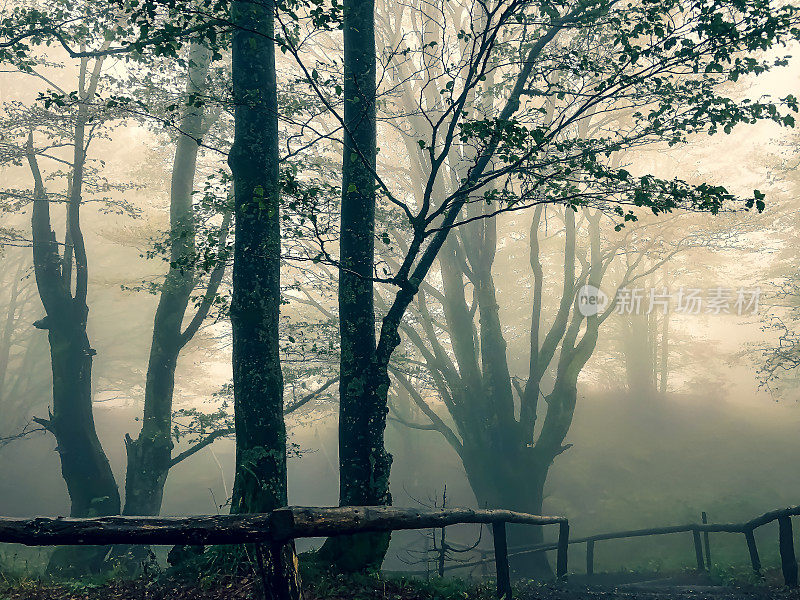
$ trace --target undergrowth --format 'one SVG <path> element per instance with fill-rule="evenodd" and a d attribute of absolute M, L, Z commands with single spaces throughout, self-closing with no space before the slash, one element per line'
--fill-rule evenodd
<path fill-rule="evenodd" d="M 251 545 L 214 546 L 203 552 L 186 548 L 174 550 L 170 557 L 173 566 L 163 569 L 148 569 L 134 577 L 126 577 L 112 570 L 102 575 L 55 581 L 22 569 L 27 563 L 0 553 L 0 600 L 16 600 L 85 599 L 92 600 L 148 598 L 231 600 L 261 598 L 263 594 L 255 547 Z M 492 600 L 496 597 L 495 584 L 492 580 L 472 582 L 450 577 L 425 579 L 374 572 L 346 575 L 333 573 L 317 560 L 313 553 L 301 555 L 300 566 L 306 600 Z M 698 573 L 690 569 L 681 572 L 663 570 L 661 564 L 653 561 L 640 571 L 626 569 L 613 573 L 599 573 L 589 580 L 578 574 L 574 576 L 573 586 L 545 586 L 533 581 L 516 582 L 514 596 L 532 598 L 548 597 L 554 591 L 559 596 L 579 593 L 582 586 L 613 586 L 615 581 L 627 579 L 640 580 L 644 576 L 702 578 L 711 584 L 742 588 L 762 589 L 780 587 L 779 570 L 765 569 L 765 577 L 759 577 L 746 565 L 714 564 L 709 573 Z"/>

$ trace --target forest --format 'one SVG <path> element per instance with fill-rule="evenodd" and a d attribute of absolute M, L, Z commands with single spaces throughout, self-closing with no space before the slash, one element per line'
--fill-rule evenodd
<path fill-rule="evenodd" d="M 0 4 L 0 600 L 207 598 L 305 600 L 800 598 L 792 517 L 799 516 L 800 344 L 800 136 L 795 132 L 800 82 L 800 5 L 781 0 L 9 0 Z"/>

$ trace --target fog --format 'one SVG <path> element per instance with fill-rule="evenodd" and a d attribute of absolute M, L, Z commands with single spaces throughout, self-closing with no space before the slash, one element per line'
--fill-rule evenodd
<path fill-rule="evenodd" d="M 774 508 L 799 504 L 800 397 L 796 389 L 798 182 L 798 137 L 792 128 L 762 123 L 736 126 L 730 134 L 693 134 L 686 145 L 651 144 L 622 151 L 614 159 L 632 173 L 722 186 L 744 198 L 759 190 L 765 194 L 765 210 L 723 210 L 717 215 L 679 210 L 656 216 L 644 210 L 617 232 L 614 218 L 592 207 L 578 209 L 573 218 L 579 266 L 591 260 L 593 215 L 607 268 L 599 288 L 608 299 L 620 298 L 618 288 L 641 290 L 641 310 L 616 310 L 599 327 L 597 344 L 578 376 L 574 416 L 545 480 L 541 514 L 569 516 L 573 536 L 694 522 L 706 511 L 711 522 L 741 522 Z M 141 423 L 154 316 L 169 258 L 147 256 L 169 230 L 171 169 L 177 135 L 158 122 L 123 111 L 109 118 L 88 151 L 92 180 L 80 213 L 89 264 L 87 334 L 95 351 L 91 391 L 96 429 L 121 491 L 126 477 L 126 433 L 136 439 Z M 52 408 L 52 378 L 47 333 L 31 325 L 45 315 L 34 277 L 30 227 L 33 178 L 18 149 L 25 144 L 20 107 L 37 107 L 37 95 L 57 84 L 71 91 L 80 64 L 51 47 L 46 57 L 63 66 L 43 65 L 40 78 L 11 71 L 0 73 L 4 160 L 0 170 L 0 324 L 0 352 L 0 408 L 0 515 L 11 517 L 70 515 L 70 502 L 54 437 L 38 423 Z M 488 501 L 452 444 L 425 417 L 427 413 L 397 379 L 405 376 L 448 431 L 458 431 L 441 390 L 465 394 L 477 405 L 484 401 L 476 388 L 458 388 L 431 365 L 440 350 L 456 365 L 458 344 L 443 323 L 450 315 L 437 298 L 448 284 L 438 263 L 426 278 L 428 306 L 413 303 L 406 315 L 392 383 L 386 445 L 393 457 L 390 484 L 394 506 L 440 507 L 446 489 L 446 505 L 483 508 Z M 491 271 L 517 419 L 531 360 L 531 330 L 535 285 L 531 264 L 531 226 L 536 218 L 542 281 L 541 300 L 542 338 L 556 319 L 564 276 L 564 249 L 571 209 L 552 203 L 535 216 L 533 207 L 493 216 L 497 240 Z M 287 260 L 283 261 L 282 341 L 286 405 L 295 403 L 337 374 L 336 289 L 331 264 Z M 232 414 L 231 329 L 226 309 L 231 285 L 229 268 L 219 287 L 221 300 L 180 354 L 175 375 L 173 455 L 190 447 L 219 422 L 197 429 L 197 414 Z M 337 421 L 338 385 L 333 385 L 286 416 L 289 451 L 289 505 L 335 506 L 339 500 Z M 162 515 L 222 514 L 228 512 L 235 474 L 235 440 L 228 434 L 169 469 L 161 510 Z M 610 541 L 597 548 L 598 571 L 679 569 L 694 565 L 689 535 Z M 792 58 L 787 65 L 763 76 L 726 84 L 731 97 L 780 98 L 798 88 L 800 63 Z M 390 118 L 378 119 L 379 166 L 393 182 L 414 178 L 413 165 Z M 432 563 L 421 558 L 429 532 L 395 533 L 383 569 L 390 571 L 425 571 Z M 200 155 L 194 189 L 223 166 L 231 137 L 231 116 L 226 106 Z M 138 90 L 148 73 L 115 58 L 102 67 L 110 89 Z M 747 548 L 739 538 L 712 536 L 712 559 L 720 565 L 748 565 Z M 697 289 L 704 301 L 725 292 L 723 309 L 677 310 L 678 292 Z M 540 432 L 556 377 L 560 349 L 544 374 L 535 432 Z M 476 527 L 453 527 L 449 540 L 490 550 L 492 536 Z M 65 167 L 41 154 L 51 193 L 66 193 Z M 5 545 L 0 563 L 18 566 L 50 552 Z M 162 92 L 177 95 L 183 71 L 174 66 L 163 70 Z M 385 314 L 391 286 L 381 281 L 377 287 L 379 318 Z M 670 292 L 668 312 L 651 303 L 650 290 Z M 763 541 L 762 562 L 777 565 L 777 544 Z M 54 231 L 64 232 L 63 207 L 51 199 Z M 323 164 L 337 164 L 332 142 L 315 157 Z M 383 249 L 379 263 L 394 268 L 398 262 L 394 248 Z M 43 125 L 35 136 L 41 146 L 59 139 Z M 776 540 L 776 529 L 761 528 L 758 540 Z M 320 546 L 321 539 L 298 544 L 300 552 Z M 626 285 L 626 267 L 644 274 Z M 476 340 L 485 323 L 472 313 Z M 460 230 L 466 247 L 472 234 L 469 223 Z M 287 58 L 279 58 L 279 73 L 291 72 Z M 53 147 L 51 157 L 69 157 L 64 147 Z M 579 546 L 570 559 L 580 566 L 584 550 Z M 464 304 L 475 309 L 473 290 Z M 519 481 L 534 477 L 521 468 Z M 186 325 L 197 303 L 191 300 Z M 219 215 L 206 219 L 218 227 Z"/>

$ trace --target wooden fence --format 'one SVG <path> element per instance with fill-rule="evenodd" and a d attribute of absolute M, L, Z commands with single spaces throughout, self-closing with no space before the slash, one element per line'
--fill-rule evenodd
<path fill-rule="evenodd" d="M 569 544 L 586 543 L 586 572 L 590 577 L 594 572 L 595 545 L 599 541 L 692 532 L 697 570 L 707 570 L 711 567 L 709 542 L 708 537 L 710 533 L 724 533 L 743 534 L 745 539 L 753 571 L 760 576 L 762 567 L 754 536 L 754 530 L 762 526 L 777 520 L 779 527 L 779 538 L 778 542 L 784 581 L 787 586 L 794 587 L 798 586 L 798 566 L 794 546 L 791 517 L 800 515 L 800 506 L 774 510 L 743 523 L 707 523 L 707 518 L 704 512 L 700 523 L 603 533 L 570 539 Z M 558 544 L 548 543 L 522 548 L 512 548 L 509 557 L 558 549 Z M 446 571 L 477 566 L 491 559 L 484 559 L 473 562 L 452 565 L 445 568 Z"/>
<path fill-rule="evenodd" d="M 463 509 L 421 510 L 377 506 L 373 507 L 285 507 L 268 514 L 253 514 L 177 517 L 128 517 L 118 516 L 91 518 L 50 518 L 16 519 L 0 517 L 0 543 L 16 543 L 32 546 L 57 545 L 100 545 L 123 544 L 172 545 L 184 544 L 201 545 L 252 543 L 282 544 L 295 539 L 373 532 L 438 528 L 458 524 L 486 524 L 492 526 L 493 531 L 498 597 L 511 600 L 511 590 L 506 533 L 506 523 L 541 526 L 559 524 L 558 542 L 553 546 L 557 551 L 557 576 L 562 579 L 566 576 L 568 563 L 569 525 L 565 517 L 542 516 L 504 510 L 481 510 Z"/>
<path fill-rule="evenodd" d="M 0 517 L 0 543 L 18 543 L 30 546 L 83 544 L 90 545 L 130 544 L 171 545 L 183 544 L 200 545 L 251 543 L 281 544 L 295 539 L 372 532 L 439 528 L 459 524 L 485 524 L 492 525 L 498 597 L 511 599 L 509 556 L 557 550 L 556 575 L 563 580 L 568 572 L 568 544 L 586 543 L 586 573 L 592 575 L 594 570 L 595 545 L 600 541 L 691 532 L 698 571 L 710 568 L 708 534 L 713 533 L 731 533 L 744 535 L 753 570 L 760 575 L 762 567 L 754 536 L 755 529 L 774 521 L 778 522 L 781 566 L 785 584 L 794 588 L 798 583 L 798 566 L 794 546 L 791 517 L 800 515 L 800 506 L 771 511 L 744 523 L 708 523 L 704 515 L 701 523 L 602 533 L 570 540 L 568 518 L 536 515 L 503 510 L 446 509 L 438 510 L 420 510 L 389 507 L 285 507 L 267 514 L 224 515 L 180 517 L 148 517 L 48 518 L 18 519 Z M 540 526 L 559 524 L 558 542 L 509 550 L 506 539 L 506 523 Z M 447 571 L 485 564 L 490 558 L 478 561 L 447 566 Z"/>

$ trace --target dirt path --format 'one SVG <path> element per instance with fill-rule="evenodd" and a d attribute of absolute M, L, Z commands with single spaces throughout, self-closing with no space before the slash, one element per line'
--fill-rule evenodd
<path fill-rule="evenodd" d="M 690 600 L 800 600 L 800 592 L 783 588 L 758 587 L 748 588 L 736 588 L 717 586 L 673 586 L 644 583 L 640 584 L 621 586 L 616 588 L 602 587 L 567 588 L 551 587 L 524 590 L 519 596 L 520 600 Z"/>

